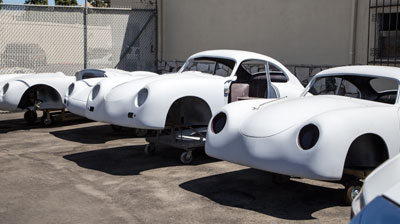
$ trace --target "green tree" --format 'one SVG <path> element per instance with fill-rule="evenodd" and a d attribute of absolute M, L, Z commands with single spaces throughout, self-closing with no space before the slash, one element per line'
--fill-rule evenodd
<path fill-rule="evenodd" d="M 94 7 L 110 7 L 111 5 L 111 0 L 87 0 L 89 4 L 90 4 Z"/>
<path fill-rule="evenodd" d="M 0 3 L 4 3 L 2 2 L 4 1 L 0 0 Z"/>
<path fill-rule="evenodd" d="M 55 0 L 55 5 L 61 5 L 74 6 L 78 5 L 77 0 Z"/>
<path fill-rule="evenodd" d="M 48 0 L 25 0 L 25 4 L 29 4 L 44 5 L 48 5 Z"/>

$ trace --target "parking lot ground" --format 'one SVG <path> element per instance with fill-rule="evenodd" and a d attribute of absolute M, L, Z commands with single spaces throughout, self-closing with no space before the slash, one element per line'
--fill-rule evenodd
<path fill-rule="evenodd" d="M 128 129 L 116 132 L 108 125 L 81 119 L 65 122 L 56 122 L 53 127 L 44 128 L 39 125 L 29 126 L 24 123 L 22 113 L 0 114 L 0 223 L 165 223 L 349 223 L 350 208 L 343 203 L 343 187 L 339 184 L 292 178 L 290 182 L 283 184 L 275 184 L 272 179 L 272 174 L 209 158 L 200 150 L 195 152 L 193 165 L 180 165 L 179 158 L 182 151 L 171 148 L 159 148 L 154 156 L 146 156 L 143 150 L 146 143 L 143 138 L 134 138 Z"/>

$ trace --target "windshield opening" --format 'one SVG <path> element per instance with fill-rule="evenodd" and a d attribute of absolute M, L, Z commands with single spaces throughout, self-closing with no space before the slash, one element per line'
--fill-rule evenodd
<path fill-rule="evenodd" d="M 183 72 L 188 71 L 198 71 L 204 73 L 226 77 L 230 76 L 235 65 L 235 63 L 233 60 L 217 58 L 207 57 L 204 57 L 200 58 L 195 58 L 185 65 Z"/>
<path fill-rule="evenodd" d="M 334 95 L 343 96 L 390 104 L 395 104 L 396 102 L 398 91 L 398 81 L 394 79 L 378 77 L 374 77 L 357 75 L 338 75 L 334 76 L 319 77 L 315 80 L 310 87 L 308 92 L 314 95 Z"/>

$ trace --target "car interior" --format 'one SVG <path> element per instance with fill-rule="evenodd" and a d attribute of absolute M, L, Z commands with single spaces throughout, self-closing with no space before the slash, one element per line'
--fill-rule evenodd
<path fill-rule="evenodd" d="M 228 102 L 234 102 L 240 100 L 255 98 L 266 98 L 269 90 L 275 98 L 278 94 L 276 89 L 272 87 L 272 92 L 268 87 L 268 83 L 266 77 L 265 66 L 265 62 L 260 60 L 250 60 L 242 62 L 236 73 L 237 79 L 231 84 Z M 235 65 L 234 60 L 208 57 L 201 57 L 192 61 L 184 68 L 183 72 L 194 70 L 204 72 L 204 73 L 226 77 L 230 75 Z M 269 67 L 271 82 L 283 83 L 288 82 L 287 76 L 279 69 L 270 63 Z"/>
<path fill-rule="evenodd" d="M 261 61 L 244 61 L 239 67 L 236 74 L 238 79 L 231 84 L 230 91 L 229 102 L 234 102 L 239 100 L 243 100 L 255 98 L 267 98 L 268 94 L 268 91 L 272 92 L 272 97 L 277 97 L 278 94 L 276 89 L 271 86 L 269 86 L 265 70 L 265 62 Z M 271 82 L 287 82 L 288 80 L 285 74 L 270 63 L 269 68 L 270 72 Z M 272 88 L 272 91 L 270 89 L 268 88 Z"/>

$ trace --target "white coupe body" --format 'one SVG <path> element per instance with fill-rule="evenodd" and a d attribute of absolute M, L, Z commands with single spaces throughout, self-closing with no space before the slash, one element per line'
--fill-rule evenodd
<path fill-rule="evenodd" d="M 77 80 L 68 87 L 68 91 L 66 91 L 64 103 L 68 110 L 73 113 L 85 117 L 86 113 L 87 104 L 89 99 L 89 95 L 93 88 L 99 88 L 99 90 L 96 90 L 99 96 L 106 93 L 106 89 L 109 89 L 115 86 L 125 82 L 140 78 L 152 76 L 157 76 L 158 74 L 150 72 L 143 72 L 139 71 L 135 72 L 129 72 L 117 69 L 86 69 L 88 70 L 83 70 L 77 73 Z"/>
<path fill-rule="evenodd" d="M 399 89 L 400 69 L 391 67 L 367 66 L 348 66 L 329 69 L 321 72 L 314 77 L 301 96 L 296 98 L 268 99 L 238 102 L 228 105 L 221 109 L 211 121 L 208 127 L 206 146 L 206 152 L 209 156 L 239 164 L 284 175 L 323 180 L 341 180 L 345 169 L 356 170 L 370 170 L 399 153 L 400 145 L 399 138 L 400 134 L 399 107 L 398 93 Z"/>
<path fill-rule="evenodd" d="M 380 166 L 371 173 L 365 180 L 360 194 L 353 200 L 352 205 L 352 215 L 356 215 L 370 203 L 378 197 L 382 196 L 397 204 L 397 206 L 400 206 L 400 172 L 399 174 L 400 166 L 400 154 L 387 161 Z"/>
<path fill-rule="evenodd" d="M 93 113 L 104 114 L 104 121 L 121 126 L 145 129 L 163 129 L 169 126 L 180 126 L 207 125 L 210 118 L 224 105 L 241 97 L 261 97 L 298 96 L 304 89 L 295 76 L 279 62 L 269 57 L 251 52 L 227 50 L 215 50 L 197 53 L 189 58 L 179 72 L 135 80 L 117 86 L 107 93 L 103 99 L 104 109 L 92 108 Z M 249 69 L 252 63 L 258 64 L 258 68 Z"/>

